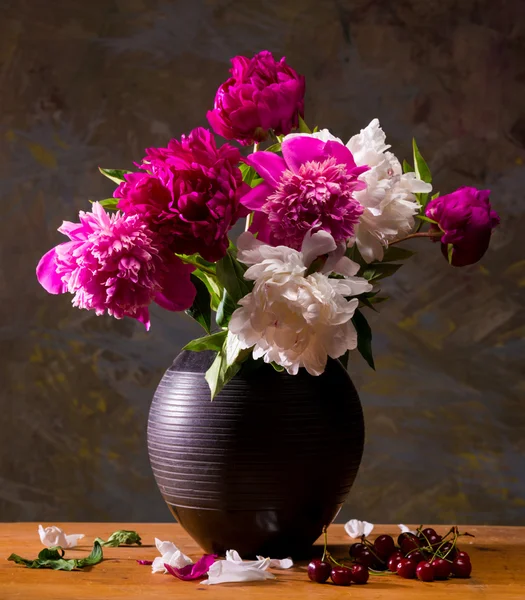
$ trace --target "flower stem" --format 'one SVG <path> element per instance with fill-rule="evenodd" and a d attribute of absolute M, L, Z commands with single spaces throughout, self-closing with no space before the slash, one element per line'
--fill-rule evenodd
<path fill-rule="evenodd" d="M 403 238 L 398 239 L 393 241 L 389 243 L 389 246 L 393 245 L 415 238 L 419 238 L 423 237 L 432 238 L 440 237 L 443 235 L 443 231 L 436 232 L 432 232 L 423 232 L 410 234 Z"/>

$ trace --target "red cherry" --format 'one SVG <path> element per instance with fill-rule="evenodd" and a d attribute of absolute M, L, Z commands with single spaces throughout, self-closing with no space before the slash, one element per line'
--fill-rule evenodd
<path fill-rule="evenodd" d="M 313 581 L 319 583 L 325 583 L 330 576 L 332 569 L 330 564 L 319 559 L 313 559 L 309 564 L 307 569 L 308 577 Z"/>
<path fill-rule="evenodd" d="M 453 560 L 457 555 L 457 551 L 456 547 L 453 546 L 452 542 L 446 542 L 442 547 L 441 545 L 440 552 L 449 560 Z"/>
<path fill-rule="evenodd" d="M 434 570 L 433 565 L 426 561 L 422 561 L 417 565 L 416 572 L 417 578 L 422 581 L 426 582 L 430 582 L 434 580 Z"/>
<path fill-rule="evenodd" d="M 356 584 L 366 584 L 369 578 L 369 571 L 364 565 L 356 564 L 352 568 L 352 581 Z"/>
<path fill-rule="evenodd" d="M 418 549 L 420 546 L 420 542 L 418 538 L 412 534 L 403 534 L 407 536 L 402 539 L 400 546 L 402 552 L 405 556 L 412 550 Z"/>
<path fill-rule="evenodd" d="M 434 569 L 434 580 L 443 580 L 447 579 L 451 572 L 451 565 L 448 561 L 441 558 L 435 558 L 432 562 Z"/>
<path fill-rule="evenodd" d="M 434 534 L 434 535 L 427 536 L 428 541 L 433 548 L 436 548 L 441 544 L 442 540 L 442 536 L 438 534 Z M 426 541 L 425 544 L 426 546 Z"/>
<path fill-rule="evenodd" d="M 418 537 L 419 537 L 423 539 L 424 542 L 425 540 L 425 536 L 428 540 L 429 537 L 433 535 L 437 535 L 436 531 L 432 528 L 424 528 L 420 533 Z"/>
<path fill-rule="evenodd" d="M 365 544 L 359 542 L 351 545 L 349 551 L 349 555 L 354 558 L 358 557 L 362 550 L 366 549 L 366 548 Z"/>
<path fill-rule="evenodd" d="M 470 557 L 467 552 L 462 551 L 458 551 L 456 557 L 464 559 L 470 562 Z"/>
<path fill-rule="evenodd" d="M 388 569 L 392 572 L 396 572 L 397 570 L 397 566 L 400 561 L 400 560 L 404 558 L 400 551 L 395 551 L 390 557 L 388 561 Z"/>
<path fill-rule="evenodd" d="M 422 561 L 423 561 L 427 560 L 426 556 L 419 550 L 416 550 L 409 552 L 406 557 L 412 560 L 418 564 Z"/>
<path fill-rule="evenodd" d="M 393 538 L 389 535 L 380 535 L 375 539 L 374 544 L 374 549 L 376 553 L 381 559 L 385 559 L 393 553 L 395 549 L 395 544 Z"/>
<path fill-rule="evenodd" d="M 352 580 L 352 572 L 349 568 L 345 567 L 334 566 L 331 571 L 331 575 L 330 576 L 332 580 L 335 585 L 346 586 L 350 585 Z"/>
<path fill-rule="evenodd" d="M 470 577 L 472 569 L 471 561 L 459 556 L 454 559 L 452 566 L 452 572 L 456 577 L 461 578 L 466 578 Z"/>
<path fill-rule="evenodd" d="M 377 564 L 377 558 L 373 555 L 371 551 L 366 548 L 364 548 L 355 559 L 358 564 L 361 564 L 368 568 L 376 568 Z"/>
<path fill-rule="evenodd" d="M 415 578 L 417 566 L 415 562 L 409 559 L 405 558 L 400 560 L 397 566 L 397 574 L 402 577 L 407 579 L 411 579 Z"/>

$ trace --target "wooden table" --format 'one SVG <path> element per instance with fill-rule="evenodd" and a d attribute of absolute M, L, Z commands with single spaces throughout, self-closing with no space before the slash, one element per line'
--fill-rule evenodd
<path fill-rule="evenodd" d="M 169 575 L 152 574 L 151 567 L 138 565 L 137 559 L 153 559 L 157 554 L 153 538 L 172 541 L 194 559 L 201 555 L 200 549 L 177 524 L 83 523 L 55 523 L 67 533 L 85 533 L 86 537 L 79 548 L 66 551 L 66 558 L 86 556 L 90 551 L 93 539 L 98 536 L 107 539 L 110 533 L 119 529 L 134 529 L 142 536 L 144 546 L 138 547 L 104 548 L 104 561 L 88 570 L 73 572 L 28 569 L 5 560 L 10 553 L 14 552 L 26 558 L 35 558 L 42 548 L 35 523 L 0 524 L 0 600 L 34 600 L 51 599 L 84 600 L 172 598 L 218 598 L 230 600 L 240 598 L 247 600 L 269 598 L 273 600 L 358 598 L 363 600 L 378 599 L 403 600 L 407 599 L 466 600 L 470 599 L 525 600 L 525 528 L 503 527 L 466 527 L 476 538 L 463 538 L 460 546 L 471 555 L 473 570 L 472 578 L 465 580 L 454 579 L 431 583 L 403 579 L 395 575 L 371 576 L 368 584 L 364 586 L 338 587 L 331 584 L 314 584 L 307 578 L 305 562 L 297 563 L 294 568 L 287 571 L 274 571 L 277 576 L 275 580 L 242 584 L 201 585 L 197 582 L 183 582 Z M 345 556 L 350 542 L 341 525 L 333 525 L 329 530 L 330 551 L 336 556 Z M 398 534 L 396 526 L 377 525 L 376 532 Z M 449 528 L 437 526 L 437 530 L 444 533 Z"/>

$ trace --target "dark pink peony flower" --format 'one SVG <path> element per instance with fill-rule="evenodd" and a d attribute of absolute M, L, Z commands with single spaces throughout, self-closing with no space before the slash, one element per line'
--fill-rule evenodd
<path fill-rule="evenodd" d="M 216 133 L 227 139 L 235 139 L 240 143 L 246 145 L 265 140 L 269 130 L 273 129 L 277 135 L 285 135 L 298 126 L 298 115 L 304 116 L 305 79 L 287 65 L 284 56 L 278 63 L 269 51 L 262 51 L 250 59 L 239 55 L 232 59 L 231 77 L 219 87 L 215 99 L 214 110 L 208 112 L 207 117 L 211 126 Z"/>
<path fill-rule="evenodd" d="M 142 164 L 143 171 L 124 175 L 126 180 L 115 190 L 114 196 L 119 199 L 118 208 L 127 214 L 140 215 L 154 231 L 165 237 L 167 245 L 175 252 L 185 254 L 199 253 L 205 259 L 215 261 L 223 257 L 228 247 L 227 233 L 239 218 L 247 215 L 247 211 L 240 202 L 242 195 L 250 189 L 242 180 L 242 175 L 238 166 L 241 157 L 238 150 L 227 144 L 217 148 L 213 135 L 207 129 L 197 128 L 187 136 L 183 135 L 180 141 L 172 139 L 166 148 L 148 148 Z"/>
<path fill-rule="evenodd" d="M 461 187 L 450 194 L 439 197 L 429 203 L 426 208 L 426 216 L 438 223 L 439 229 L 445 233 L 439 239 L 444 256 L 448 258 L 448 243 L 453 245 L 451 264 L 455 266 L 465 266 L 475 263 L 480 260 L 487 250 L 489 245 L 492 231 L 500 222 L 499 216 L 492 208 L 489 200 L 490 190 L 481 190 L 471 187 Z"/>
<path fill-rule="evenodd" d="M 208 573 L 210 566 L 216 561 L 217 557 L 216 555 L 208 554 L 202 556 L 196 563 L 187 565 L 181 568 L 172 567 L 168 564 L 164 565 L 165 569 L 174 576 L 182 580 L 193 580 L 201 578 Z"/>
<path fill-rule="evenodd" d="M 80 223 L 64 222 L 59 231 L 69 237 L 70 241 L 57 246 L 44 255 L 37 266 L 37 278 L 46 291 L 53 294 L 68 292 L 74 294 L 73 303 L 76 307 L 95 311 L 98 316 L 107 313 L 119 319 L 126 316 L 136 318 L 149 329 L 150 324 L 148 307 L 153 301 L 169 311 L 183 311 L 192 305 L 196 291 L 189 277 L 194 267 L 182 263 L 177 257 L 162 244 L 162 239 L 151 231 L 138 215 L 126 216 L 119 213 L 108 215 L 99 203 L 94 203 L 91 213 L 79 212 Z"/>
<path fill-rule="evenodd" d="M 307 231 L 327 230 L 336 242 L 345 241 L 354 234 L 354 228 L 364 210 L 362 206 L 354 197 L 353 192 L 366 188 L 366 183 L 357 179 L 359 175 L 368 170 L 367 166 L 357 167 L 349 149 L 340 143 L 331 141 L 326 142 L 315 137 L 298 135 L 286 138 L 282 144 L 282 156 L 269 152 L 256 152 L 247 157 L 246 162 L 253 167 L 264 180 L 241 199 L 246 207 L 256 212 L 250 230 L 258 235 L 258 239 L 274 246 L 284 244 L 299 251 Z"/>

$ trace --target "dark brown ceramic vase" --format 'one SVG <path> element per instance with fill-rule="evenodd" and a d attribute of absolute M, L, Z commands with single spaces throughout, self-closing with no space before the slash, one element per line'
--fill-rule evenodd
<path fill-rule="evenodd" d="M 364 440 L 363 415 L 358 395 L 346 371 L 338 361 L 329 360 L 325 374 L 312 377 L 302 368 L 296 376 L 276 372 L 269 364 L 248 372 L 241 371 L 212 402 L 204 374 L 215 356 L 210 352 L 182 352 L 161 380 L 152 402 L 148 425 L 148 448 L 155 479 L 168 506 L 177 520 L 205 551 L 221 554 L 232 548 L 247 558 L 256 554 L 275 557 L 303 556 L 338 512 L 351 488 L 361 460 Z"/>

